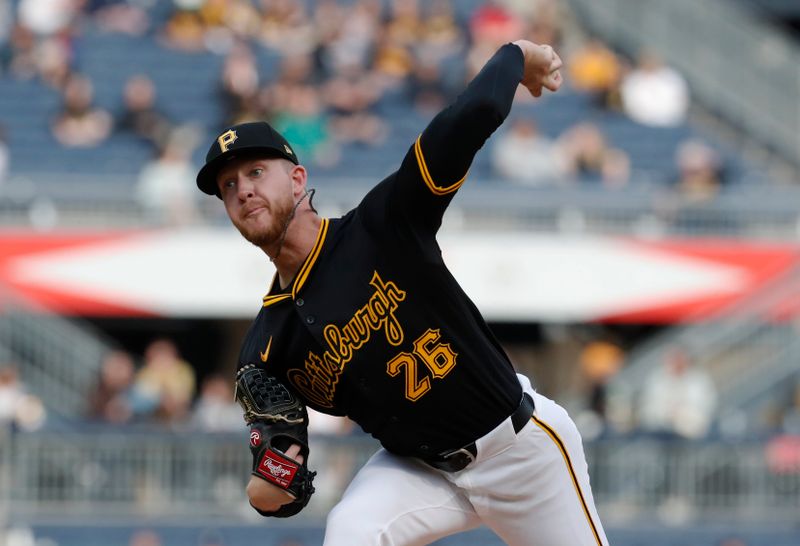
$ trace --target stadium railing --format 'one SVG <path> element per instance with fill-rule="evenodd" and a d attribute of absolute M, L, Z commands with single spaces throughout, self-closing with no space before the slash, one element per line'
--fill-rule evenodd
<path fill-rule="evenodd" d="M 249 476 L 250 460 L 245 434 L 206 434 L 195 431 L 163 433 L 119 429 L 108 431 L 72 431 L 13 434 L 0 444 L 0 457 L 6 482 L 0 490 L 0 506 L 5 506 L 7 520 L 91 514 L 95 517 L 154 517 L 192 519 L 219 517 L 246 520 L 254 515 L 247 503 L 243 488 Z M 600 512 L 608 523 L 623 521 L 679 521 L 796 522 L 800 507 L 800 465 L 779 465 L 770 457 L 770 442 L 681 441 L 636 436 L 589 441 L 586 446 L 594 493 Z M 305 522 L 317 522 L 323 519 L 359 467 L 377 449 L 374 440 L 365 436 L 332 437 L 312 436 L 311 467 L 320 472 L 315 483 L 318 490 L 308 507 L 299 517 Z"/>
<path fill-rule="evenodd" d="M 91 391 L 98 379 L 102 358 L 112 345 L 85 326 L 54 314 L 35 310 L 17 303 L 11 293 L 0 287 L 0 298 L 3 304 L 0 314 L 0 345 L 4 350 L 1 355 L 4 359 L 0 364 L 10 364 L 17 367 L 23 383 L 45 401 L 48 411 L 53 411 L 63 417 L 77 417 L 86 413 L 86 393 Z"/>

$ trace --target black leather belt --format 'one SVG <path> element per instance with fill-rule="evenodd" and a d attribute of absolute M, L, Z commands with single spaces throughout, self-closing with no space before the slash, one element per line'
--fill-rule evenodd
<path fill-rule="evenodd" d="M 428 465 L 440 470 L 450 472 L 457 472 L 462 470 L 475 460 L 477 456 L 477 447 L 475 441 L 460 448 L 443 452 L 436 456 L 423 459 Z M 511 416 L 512 421 L 515 432 L 518 433 L 530 419 L 534 410 L 534 403 L 532 398 L 528 393 L 524 393 L 520 404 Z"/>

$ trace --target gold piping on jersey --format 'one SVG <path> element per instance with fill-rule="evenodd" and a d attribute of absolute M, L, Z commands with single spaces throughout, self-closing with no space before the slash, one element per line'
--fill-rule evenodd
<path fill-rule="evenodd" d="M 268 295 L 263 298 L 263 307 L 267 307 L 274 304 L 287 299 L 291 298 L 291 294 L 278 294 L 276 295 Z"/>
<path fill-rule="evenodd" d="M 328 218 L 323 218 L 318 232 L 316 241 L 309 255 L 298 273 L 292 288 L 292 298 L 295 298 L 297 294 L 302 288 L 321 251 L 323 245 L 326 238 L 329 222 Z"/>
<path fill-rule="evenodd" d="M 294 281 L 291 294 L 287 293 L 282 294 L 268 295 L 263 297 L 263 307 L 267 307 L 284 300 L 295 297 L 304 284 L 307 278 L 309 273 L 320 253 L 326 237 L 329 224 L 329 220 L 325 217 L 322 221 L 318 231 L 317 238 L 311 251 L 304 262 Z M 274 286 L 277 278 L 277 271 L 272 280 L 271 286 Z"/>
<path fill-rule="evenodd" d="M 433 180 L 427 167 L 421 148 L 421 134 L 415 142 L 414 148 L 416 157 L 421 174 L 424 181 L 433 194 L 441 196 L 454 192 L 460 187 L 467 178 L 467 173 L 460 180 L 449 186 L 443 187 L 437 185 Z"/>
<path fill-rule="evenodd" d="M 596 526 L 589 512 L 588 507 L 582 492 L 569 455 L 563 442 L 558 434 L 548 425 L 533 415 L 530 419 L 545 432 L 553 441 L 559 449 L 564 459 L 575 489 L 578 495 L 584 514 L 587 519 L 598 546 L 603 546 Z"/>

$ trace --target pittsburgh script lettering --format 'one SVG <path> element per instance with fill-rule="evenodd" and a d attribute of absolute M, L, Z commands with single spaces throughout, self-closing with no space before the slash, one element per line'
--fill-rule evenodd
<path fill-rule="evenodd" d="M 333 407 L 333 399 L 337 383 L 344 367 L 361 347 L 370 340 L 372 333 L 382 331 L 388 342 L 393 346 L 399 346 L 404 338 L 403 329 L 395 315 L 399 303 L 405 299 L 406 293 L 398 288 L 392 281 L 384 282 L 376 270 L 369 284 L 376 290 L 366 304 L 357 310 L 351 319 L 341 327 L 335 324 L 328 324 L 322 331 L 327 348 L 321 357 L 310 351 L 302 369 L 290 369 L 287 376 L 294 387 L 314 403 L 327 408 Z"/>

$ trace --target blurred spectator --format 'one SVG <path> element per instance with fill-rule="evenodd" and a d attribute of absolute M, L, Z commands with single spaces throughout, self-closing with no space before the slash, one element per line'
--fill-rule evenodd
<path fill-rule="evenodd" d="M 410 82 L 413 105 L 418 111 L 427 116 L 433 116 L 446 106 L 448 95 L 444 86 L 444 78 L 439 64 L 430 59 L 418 59 L 413 65 L 413 77 Z"/>
<path fill-rule="evenodd" d="M 606 151 L 602 165 L 601 174 L 601 178 L 605 187 L 610 189 L 622 187 L 629 183 L 631 175 L 631 169 L 630 158 L 626 152 L 618 148 L 612 148 Z"/>
<path fill-rule="evenodd" d="M 553 3 L 553 0 L 496 0 L 496 3 L 501 5 L 515 14 L 523 20 L 533 20 L 540 11 L 547 9 L 549 5 Z M 555 0 L 556 2 L 560 2 L 562 0 Z"/>
<path fill-rule="evenodd" d="M 194 407 L 192 418 L 193 425 L 200 430 L 213 432 L 242 430 L 245 426 L 241 408 L 234 400 L 234 396 L 230 381 L 218 374 L 214 374 L 207 377 L 202 383 L 199 397 Z"/>
<path fill-rule="evenodd" d="M 201 51 L 205 48 L 205 29 L 198 10 L 199 6 L 182 7 L 176 0 L 176 8 L 169 18 L 163 30 L 163 37 L 167 46 L 177 49 L 190 52 Z"/>
<path fill-rule="evenodd" d="M 356 69 L 366 67 L 373 50 L 380 28 L 381 4 L 379 0 L 357 0 L 346 11 L 341 21 L 341 25 L 330 35 L 325 35 L 326 41 L 321 43 L 318 54 L 321 64 L 327 75 L 337 74 L 342 70 Z M 333 12 L 332 8 L 326 8 L 325 13 Z"/>
<path fill-rule="evenodd" d="M 9 47 L 5 63 L 8 67 L 8 71 L 14 78 L 22 80 L 28 80 L 34 78 L 38 72 L 36 52 L 36 47 L 37 41 L 33 32 L 20 24 L 16 24 L 12 28 Z"/>
<path fill-rule="evenodd" d="M 467 81 L 473 78 L 484 64 L 493 54 L 500 45 L 524 35 L 525 23 L 521 18 L 512 11 L 504 7 L 499 1 L 495 0 L 488 2 L 473 12 L 469 22 L 469 28 L 472 44 L 467 55 L 467 71 L 465 75 Z"/>
<path fill-rule="evenodd" d="M 567 172 L 571 175 L 579 178 L 588 177 L 600 178 L 608 147 L 605 137 L 598 126 L 589 122 L 583 122 L 568 128 L 559 138 L 559 147 L 563 155 Z"/>
<path fill-rule="evenodd" d="M 705 142 L 695 139 L 690 139 L 681 143 L 676 151 L 675 160 L 678 175 L 674 186 L 687 201 L 705 201 L 711 199 L 717 195 L 725 180 L 725 172 L 723 163 L 718 153 Z"/>
<path fill-rule="evenodd" d="M 101 365 L 99 381 L 90 397 L 89 406 L 89 417 L 109 423 L 118 424 L 129 422 L 133 416 L 130 397 L 135 371 L 135 364 L 130 354 L 120 350 L 114 350 L 105 356 Z"/>
<path fill-rule="evenodd" d="M 600 435 L 605 430 L 607 419 L 607 388 L 610 381 L 620 370 L 624 363 L 625 353 L 617 344 L 604 340 L 594 340 L 584 346 L 579 357 L 580 372 L 585 382 L 585 409 L 579 413 L 576 422 L 585 438 L 591 439 Z"/>
<path fill-rule="evenodd" d="M 407 83 L 407 79 L 417 67 L 417 62 L 411 49 L 419 42 L 422 23 L 419 12 L 419 4 L 417 0 L 410 0 L 406 2 L 401 0 L 391 0 L 389 4 L 388 15 L 383 24 L 382 30 L 376 38 L 377 49 L 374 60 L 375 71 L 386 78 L 385 83 L 401 86 Z M 346 67 L 349 71 L 353 68 Z"/>
<path fill-rule="evenodd" d="M 661 127 L 676 126 L 685 122 L 689 106 L 689 92 L 687 83 L 680 73 L 664 64 L 655 54 L 644 52 L 640 56 L 637 67 L 624 76 L 620 89 L 623 108 L 626 114 L 635 121 L 644 125 Z"/>
<path fill-rule="evenodd" d="M 161 422 L 172 423 L 181 421 L 188 417 L 191 402 L 195 392 L 195 372 L 189 363 L 182 359 L 175 344 L 170 339 L 160 338 L 151 342 L 145 350 L 143 366 L 136 375 L 132 394 L 134 414 L 146 419 L 153 418 Z"/>
<path fill-rule="evenodd" d="M 134 134 L 148 143 L 157 150 L 163 147 L 172 128 L 172 124 L 166 115 L 156 107 L 156 88 L 152 80 L 147 75 L 139 74 L 130 77 L 126 82 L 123 91 L 123 111 L 116 121 L 115 126 L 116 131 Z"/>
<path fill-rule="evenodd" d="M 0 364 L 0 423 L 6 424 L 15 421 L 18 408 L 24 395 L 21 384 L 19 383 L 17 371 L 13 366 L 5 364 Z"/>
<path fill-rule="evenodd" d="M 248 46 L 244 44 L 237 44 L 226 57 L 222 71 L 219 92 L 222 100 L 225 117 L 222 126 L 258 119 L 262 113 L 258 107 L 259 89 L 259 75 L 254 56 Z"/>
<path fill-rule="evenodd" d="M 473 41 L 492 44 L 495 48 L 510 40 L 523 35 L 526 25 L 523 19 L 512 10 L 504 6 L 502 2 L 489 0 L 485 4 L 474 11 L 469 22 L 470 31 Z"/>
<path fill-rule="evenodd" d="M 39 77 L 44 83 L 53 88 L 60 90 L 64 88 L 72 73 L 72 68 L 71 64 L 73 55 L 71 42 L 61 37 L 50 37 L 40 41 L 36 47 L 36 70 Z"/>
<path fill-rule="evenodd" d="M 79 10 L 81 3 L 73 0 L 20 0 L 18 7 L 18 15 L 20 24 L 40 36 L 52 35 L 67 28 L 72 22 Z"/>
<path fill-rule="evenodd" d="M 594 96 L 597 106 L 615 108 L 619 106 L 619 89 L 622 67 L 619 58 L 600 39 L 589 39 L 579 49 L 573 52 L 565 64 L 567 68 L 571 85 L 578 91 L 589 93 Z"/>
<path fill-rule="evenodd" d="M 45 407 L 39 398 L 27 393 L 20 379 L 15 365 L 6 363 L 0 363 L 0 427 L 9 426 L 17 427 L 26 430 L 35 430 L 42 426 L 46 418 Z"/>
<path fill-rule="evenodd" d="M 469 25 L 474 44 L 484 51 L 490 50 L 521 35 L 537 43 L 551 45 L 557 50 L 561 50 L 561 45 L 564 21 L 568 20 L 568 11 L 561 0 L 487 0 L 484 5 L 473 12 Z M 478 61 L 480 57 L 476 57 L 474 61 Z"/>
<path fill-rule="evenodd" d="M 392 92 L 399 89 L 401 90 L 409 83 L 409 79 L 415 69 L 415 59 L 409 47 L 398 40 L 388 35 L 382 35 L 377 43 L 373 66 L 381 91 Z"/>
<path fill-rule="evenodd" d="M 639 405 L 639 422 L 642 430 L 661 434 L 693 439 L 704 437 L 709 431 L 713 420 L 717 402 L 716 388 L 709 374 L 703 369 L 695 365 L 687 349 L 679 346 L 674 346 L 668 350 L 661 365 L 652 371 L 645 382 Z"/>
<path fill-rule="evenodd" d="M 310 53 L 314 49 L 316 44 L 313 20 L 307 16 L 304 4 L 295 0 L 260 0 L 261 18 L 260 27 L 257 31 L 257 37 L 261 43 L 271 49 L 287 54 Z"/>
<path fill-rule="evenodd" d="M 528 26 L 527 37 L 535 43 L 552 45 L 556 50 L 561 50 L 563 25 L 567 15 L 562 0 L 533 0 L 533 11 L 526 21 Z M 502 0 L 505 5 L 515 8 L 515 12 L 524 18 L 524 11 L 519 10 L 520 0 Z"/>
<path fill-rule="evenodd" d="M 417 20 L 415 34 L 405 33 L 414 39 L 406 44 L 407 51 L 411 54 L 409 70 L 412 100 L 416 109 L 427 116 L 433 115 L 443 108 L 455 94 L 461 91 L 463 85 L 465 66 L 463 55 L 466 45 L 464 33 L 456 20 L 450 0 L 437 0 L 427 5 L 424 13 L 409 13 L 405 16 L 409 23 L 413 18 Z"/>
<path fill-rule="evenodd" d="M 279 116 L 290 107 L 295 89 L 311 85 L 314 79 L 314 59 L 309 55 L 290 55 L 282 59 L 279 72 L 274 82 L 260 89 L 257 93 L 257 100 L 253 102 L 253 106 L 248 107 L 253 113 L 245 119 L 260 119 L 264 118 L 272 120 Z"/>
<path fill-rule="evenodd" d="M 86 0 L 88 10 L 100 28 L 108 32 L 114 32 L 136 36 L 144 35 L 149 26 L 149 18 L 141 2 L 125 0 Z"/>
<path fill-rule="evenodd" d="M 143 209 L 152 215 L 153 219 L 167 225 L 185 225 L 196 221 L 198 216 L 197 195 L 195 180 L 196 170 L 191 161 L 191 155 L 196 145 L 196 130 L 190 127 L 178 127 L 171 132 L 158 157 L 144 166 L 140 172 L 136 187 L 136 196 Z"/>
<path fill-rule="evenodd" d="M 12 29 L 8 46 L 3 52 L 2 66 L 8 68 L 9 73 L 17 79 L 28 80 L 38 77 L 45 84 L 55 89 L 62 89 L 72 71 L 71 65 L 73 56 L 72 36 L 66 30 L 57 34 L 39 36 L 31 29 L 21 24 L 16 24 Z"/>
<path fill-rule="evenodd" d="M 438 64 L 446 60 L 453 60 L 464 51 L 466 43 L 464 33 L 454 14 L 451 0 L 433 0 L 426 4 L 426 12 L 420 23 L 418 39 L 412 44 L 417 58 Z"/>
<path fill-rule="evenodd" d="M 630 160 L 624 151 L 609 146 L 605 136 L 597 125 L 589 122 L 584 122 L 571 127 L 560 136 L 557 144 L 562 155 L 566 172 L 579 180 L 592 181 L 599 181 L 605 186 L 611 188 L 623 186 L 628 183 L 630 176 Z"/>
<path fill-rule="evenodd" d="M 303 53 L 304 54 L 295 54 L 287 55 L 282 59 L 279 76 L 277 81 L 287 85 L 311 84 L 316 82 L 315 63 L 314 59 L 312 55 Z"/>
<path fill-rule="evenodd" d="M 383 25 L 382 34 L 401 46 L 410 48 L 418 41 L 422 24 L 420 17 L 418 0 L 390 0 L 389 5 L 389 16 Z"/>
<path fill-rule="evenodd" d="M 291 143 L 299 157 L 305 161 L 320 164 L 329 165 L 336 160 L 336 153 L 328 129 L 328 122 L 326 117 L 323 113 L 323 103 L 318 88 L 310 85 L 294 85 L 291 90 L 284 108 L 272 121 L 275 128 Z"/>
<path fill-rule="evenodd" d="M 312 16 L 314 23 L 316 38 L 316 49 L 312 54 L 320 71 L 326 73 L 333 70 L 332 59 L 329 55 L 331 46 L 339 37 L 348 17 L 348 9 L 355 9 L 351 6 L 346 7 L 336 0 L 317 0 Z"/>
<path fill-rule="evenodd" d="M 52 125 L 52 130 L 55 137 L 63 146 L 72 147 L 93 147 L 104 141 L 109 135 L 112 125 L 112 118 L 108 112 L 93 105 L 94 95 L 93 86 L 90 80 L 78 75 L 73 75 L 68 79 L 63 92 L 63 104 L 62 109 L 55 119 Z"/>
<path fill-rule="evenodd" d="M 249 39 L 257 33 L 260 21 L 259 13 L 248 0 L 206 0 L 200 8 L 200 17 L 205 30 L 204 37 L 206 48 L 219 54 L 230 50 L 235 42 Z"/>
<path fill-rule="evenodd" d="M 411 47 L 415 61 L 412 84 L 415 106 L 424 111 L 438 110 L 462 89 L 466 67 L 464 57 L 466 42 L 463 29 L 456 19 L 450 0 L 434 0 L 429 3 L 420 24 L 418 39 Z"/>
<path fill-rule="evenodd" d="M 496 137 L 491 149 L 491 160 L 494 171 L 503 178 L 510 181 L 532 186 L 553 185 L 559 183 L 564 173 L 562 162 L 554 142 L 539 132 L 536 122 L 531 118 L 519 117 L 511 122 L 510 128 Z"/>
<path fill-rule="evenodd" d="M 331 132 L 340 143 L 357 143 L 369 146 L 378 146 L 382 144 L 388 134 L 388 129 L 383 119 L 373 113 L 372 108 L 380 97 L 379 91 L 373 83 L 369 73 L 354 68 L 346 73 L 342 73 L 331 79 L 324 85 L 323 96 L 327 101 L 330 110 Z"/>

